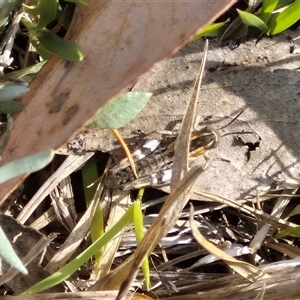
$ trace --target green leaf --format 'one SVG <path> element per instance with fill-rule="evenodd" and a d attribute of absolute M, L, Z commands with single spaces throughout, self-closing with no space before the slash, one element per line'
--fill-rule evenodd
<path fill-rule="evenodd" d="M 0 101 L 0 113 L 3 113 L 13 115 L 19 113 L 25 108 L 25 104 L 24 104 L 20 102 L 14 101 Z"/>
<path fill-rule="evenodd" d="M 23 4 L 22 6 L 25 13 L 27 13 L 29 15 L 38 16 L 39 12 L 39 10 L 37 6 L 38 5 L 29 5 Z"/>
<path fill-rule="evenodd" d="M 0 83 L 0 101 L 6 101 L 15 99 L 20 97 L 26 93 L 30 90 L 29 88 L 16 83 L 10 82 L 3 82 L 5 83 Z"/>
<path fill-rule="evenodd" d="M 31 36 L 30 38 L 30 42 L 34 47 L 38 53 L 43 59 L 43 60 L 47 60 L 51 58 L 52 54 L 48 51 L 46 50 L 44 46 L 41 45 L 41 44 L 35 36 Z"/>
<path fill-rule="evenodd" d="M 46 34 L 44 30 L 43 30 L 37 38 L 38 44 L 39 42 L 43 48 L 47 51 L 54 55 L 66 60 L 71 61 L 79 61 L 83 60 L 84 57 L 81 51 L 79 50 L 76 42 L 68 40 L 65 40 L 55 34 Z"/>
<path fill-rule="evenodd" d="M 263 22 L 267 24 L 268 21 L 272 13 L 276 7 L 278 3 L 278 0 L 263 0 L 262 2 L 262 6 L 261 11 L 259 17 Z"/>
<path fill-rule="evenodd" d="M 28 273 L 25 267 L 15 252 L 0 225 L 0 256 L 5 262 L 13 267 L 26 276 Z"/>
<path fill-rule="evenodd" d="M 239 10 L 238 8 L 237 11 L 243 23 L 248 26 L 252 26 L 257 28 L 264 32 L 267 32 L 269 29 L 267 25 L 258 17 L 251 13 Z"/>
<path fill-rule="evenodd" d="M 5 83 L 0 83 L 0 113 L 3 113 L 12 115 L 20 112 L 24 109 L 25 105 L 23 103 L 14 101 L 9 101 L 20 97 L 24 94 L 28 92 L 30 89 L 26 87 L 16 83 L 12 82 L 3 82 Z"/>
<path fill-rule="evenodd" d="M 5 79 L 7 76 L 7 80 L 12 79 L 21 80 L 24 82 L 28 83 L 32 81 L 36 74 L 42 67 L 46 62 L 47 61 L 42 61 L 42 62 L 32 65 L 23 69 L 18 70 L 5 75 Z M 0 99 L 1 101 L 1 96 Z"/>
<path fill-rule="evenodd" d="M 66 0 L 64 1 L 74 3 L 78 4 L 76 3 L 84 5 L 88 5 L 88 3 L 86 1 L 82 0 Z"/>
<path fill-rule="evenodd" d="M 143 92 L 129 92 L 121 94 L 113 99 L 102 108 L 96 115 L 93 120 L 88 126 L 92 128 L 98 127 L 114 129 L 121 127 L 132 120 L 144 107 L 150 98 L 152 94 Z"/>
<path fill-rule="evenodd" d="M 292 3 L 280 13 L 275 15 L 271 16 L 270 20 L 268 24 L 270 29 L 268 32 L 268 35 L 274 35 L 279 33 L 287 29 L 295 23 L 300 19 L 300 0 L 296 0 Z"/>
<path fill-rule="evenodd" d="M 46 25 L 47 25 L 56 19 L 56 16 L 58 4 L 58 0 L 50 0 L 52 1 L 46 0 L 39 0 L 38 5 L 37 5 L 39 17 L 39 21 L 36 27 L 36 29 L 42 29 L 46 27 Z"/>
<path fill-rule="evenodd" d="M 21 21 L 22 23 L 26 28 L 29 32 L 35 32 L 36 25 L 32 22 L 26 18 L 24 17 L 22 17 Z"/>
<path fill-rule="evenodd" d="M 0 25 L 1 33 L 4 28 L 3 28 L 7 23 L 9 19 L 9 17 L 12 12 L 14 8 L 14 4 L 10 2 L 5 1 L 1 1 L 0 4 Z"/>
<path fill-rule="evenodd" d="M 4 26 L 11 20 L 11 15 L 13 14 L 13 10 L 22 4 L 22 0 L 7 0 L 3 1 L 4 0 L 0 1 L 0 33 L 5 30 Z"/>
<path fill-rule="evenodd" d="M 7 163 L 7 164 L 0 167 L 0 183 L 2 183 L 11 179 L 18 176 L 25 174 L 34 172 L 39 170 L 43 168 L 47 165 L 52 161 L 54 155 L 54 151 L 52 150 L 46 150 L 36 154 L 23 158 Z"/>
<path fill-rule="evenodd" d="M 196 40 L 204 36 L 213 37 L 220 37 L 225 31 L 227 27 L 226 22 L 221 22 L 219 23 L 214 23 L 209 25 L 197 32 L 193 39 L 194 40 Z"/>

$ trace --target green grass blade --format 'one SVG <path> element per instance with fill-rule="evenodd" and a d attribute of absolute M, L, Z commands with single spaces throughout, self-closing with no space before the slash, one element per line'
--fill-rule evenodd
<path fill-rule="evenodd" d="M 97 166 L 97 162 L 94 156 L 89 159 L 81 170 L 86 205 L 89 206 L 95 195 L 97 188 L 97 183 L 95 183 L 99 177 Z M 104 224 L 103 217 L 102 204 L 100 201 L 96 207 L 96 208 L 90 228 L 91 238 L 92 236 L 92 242 L 94 242 L 104 234 Z M 101 262 L 102 248 L 95 253 L 95 266 L 100 267 Z"/>
<path fill-rule="evenodd" d="M 221 22 L 219 23 L 214 23 L 209 25 L 197 32 L 193 39 L 194 40 L 196 40 L 200 38 L 205 36 L 212 37 L 221 37 L 224 33 L 227 27 L 227 26 L 226 22 Z"/>
<path fill-rule="evenodd" d="M 75 271 L 87 261 L 101 248 L 106 244 L 118 233 L 132 220 L 133 212 L 133 207 L 131 206 L 128 210 L 118 222 L 107 232 L 90 246 L 73 260 L 67 264 L 59 270 L 50 276 L 23 292 L 23 295 L 33 294 L 37 293 L 54 286 L 60 283 L 64 280 L 71 276 Z"/>
<path fill-rule="evenodd" d="M 104 234 L 104 226 L 103 215 L 102 204 L 103 203 L 99 202 L 96 207 L 92 222 L 90 227 L 90 231 L 92 240 L 92 242 L 94 242 Z M 100 268 L 101 264 L 102 252 L 103 252 L 101 247 L 95 254 L 95 266 L 98 270 Z"/>
<path fill-rule="evenodd" d="M 92 201 L 97 189 L 97 184 L 92 184 L 96 182 L 99 177 L 99 175 L 97 167 L 97 162 L 94 155 L 85 163 L 86 164 L 82 167 L 81 171 L 83 186 L 84 193 L 86 202 L 86 206 L 88 207 Z"/>
<path fill-rule="evenodd" d="M 137 199 L 133 204 L 134 217 L 133 218 L 135 233 L 137 244 L 139 244 L 143 238 L 144 237 L 144 233 L 143 216 L 141 208 L 141 201 L 144 191 L 144 189 L 140 189 L 138 194 Z M 143 274 L 145 279 L 145 284 L 148 291 L 150 288 L 150 273 L 149 262 L 148 257 L 146 257 L 143 262 L 141 266 Z"/>
<path fill-rule="evenodd" d="M 238 8 L 237 11 L 243 23 L 248 26 L 252 26 L 257 28 L 264 32 L 267 32 L 269 29 L 267 25 L 258 17 L 251 13 L 239 10 Z"/>
<path fill-rule="evenodd" d="M 270 29 L 268 32 L 268 35 L 274 35 L 279 33 L 287 29 L 295 23 L 300 19 L 300 0 L 296 0 L 292 3 L 286 8 L 281 12 L 273 16 L 271 16 L 268 25 Z"/>
<path fill-rule="evenodd" d="M 285 238 L 283 237 L 290 236 L 299 238 L 300 236 L 300 226 L 296 226 L 298 227 L 287 228 L 286 230 L 283 230 L 277 233 L 276 234 L 274 237 L 276 239 Z"/>
<path fill-rule="evenodd" d="M 259 15 L 259 17 L 263 22 L 267 24 L 270 17 L 272 13 L 276 7 L 278 3 L 278 0 L 263 0 L 262 2 L 262 6 L 261 11 Z"/>

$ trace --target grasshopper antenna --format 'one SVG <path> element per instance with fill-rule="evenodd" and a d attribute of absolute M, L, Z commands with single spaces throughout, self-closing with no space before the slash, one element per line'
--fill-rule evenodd
<path fill-rule="evenodd" d="M 221 137 L 228 136 L 226 135 L 241 134 L 253 134 L 253 132 L 249 131 L 240 131 L 236 132 L 230 132 L 222 135 Z M 236 121 L 239 116 L 245 111 L 243 110 L 227 124 L 217 130 L 225 129 L 224 128 L 230 125 L 235 121 Z"/>
<path fill-rule="evenodd" d="M 219 130 L 223 129 L 232 124 L 244 111 L 243 109 L 239 114 L 232 119 L 229 123 L 218 129 Z"/>

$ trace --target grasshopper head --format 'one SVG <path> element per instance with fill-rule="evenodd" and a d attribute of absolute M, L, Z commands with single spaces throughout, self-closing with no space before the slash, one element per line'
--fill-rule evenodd
<path fill-rule="evenodd" d="M 211 127 L 207 126 L 202 129 L 198 131 L 194 131 L 192 134 L 191 143 L 191 150 L 194 150 L 201 147 L 206 150 L 210 149 L 215 148 L 218 146 L 219 140 L 219 135 L 217 131 Z"/>

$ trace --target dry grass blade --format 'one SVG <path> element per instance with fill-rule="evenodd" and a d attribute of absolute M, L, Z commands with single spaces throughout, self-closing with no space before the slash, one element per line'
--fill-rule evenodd
<path fill-rule="evenodd" d="M 295 215 L 300 214 L 300 205 L 297 205 L 285 218 L 287 219 Z M 298 197 L 300 196 L 297 195 L 293 195 Z"/>
<path fill-rule="evenodd" d="M 135 164 L 130 151 L 127 146 L 122 137 L 117 129 L 112 129 L 112 131 L 115 137 L 116 137 L 124 151 L 127 157 L 133 172 L 136 178 L 138 178 L 137 172 L 136 169 Z"/>
<path fill-rule="evenodd" d="M 178 200 L 182 201 L 182 195 L 186 195 L 188 191 L 190 191 L 192 185 L 197 179 L 197 175 L 199 175 L 200 167 L 193 167 L 179 183 L 167 199 L 160 212 L 158 217 L 155 220 L 145 235 L 142 241 L 135 252 L 133 262 L 128 275 L 126 279 L 121 286 L 119 295 L 117 299 L 123 299 L 123 297 L 127 292 L 138 271 L 138 269 L 142 263 L 145 257 L 149 256 L 154 248 L 159 242 L 166 232 L 168 232 L 170 227 L 170 222 L 177 221 L 179 214 L 176 209 L 178 206 Z M 187 196 L 182 203 L 183 207 L 188 200 Z"/>
<path fill-rule="evenodd" d="M 130 196 L 129 192 L 120 192 L 119 190 L 117 196 L 113 191 L 111 205 L 109 210 L 109 214 L 107 224 L 105 231 L 107 232 L 112 226 L 118 222 L 120 218 L 124 215 L 124 213 L 128 208 L 131 203 Z M 103 247 L 102 251 L 101 264 L 101 269 L 97 270 L 97 274 L 95 274 L 95 278 L 90 278 L 94 280 L 98 280 L 105 275 L 107 275 L 110 270 L 117 251 L 123 235 L 124 227 L 123 230 L 118 233 L 112 240 Z"/>
<path fill-rule="evenodd" d="M 213 254 L 220 258 L 229 266 L 239 274 L 250 281 L 253 282 L 260 278 L 266 278 L 271 277 L 266 274 L 261 270 L 250 264 L 236 259 L 226 253 L 207 240 L 205 238 L 199 231 L 195 224 L 194 217 L 194 210 L 191 204 L 190 211 L 190 225 L 194 236 L 198 243 L 212 254 Z"/>
<path fill-rule="evenodd" d="M 280 228 L 297 227 L 298 225 L 275 217 L 266 213 L 263 212 L 257 209 L 255 209 L 245 204 L 241 205 L 236 201 L 231 200 L 231 199 L 216 195 L 200 191 L 194 191 L 194 193 L 202 197 L 206 198 L 215 202 L 228 205 L 230 207 L 237 209 L 237 210 L 256 217 L 260 220 L 266 223 L 268 223 L 276 228 Z"/>
<path fill-rule="evenodd" d="M 51 300 L 68 300 L 73 299 L 96 300 L 100 299 L 111 300 L 115 300 L 115 299 L 117 295 L 118 291 L 96 291 L 92 292 L 88 292 L 60 293 L 38 294 L 32 295 L 28 295 L 26 296 L 22 295 L 15 297 L 14 298 L 14 299 L 19 300 L 42 300 L 46 299 Z M 126 296 L 125 300 L 146 300 L 151 298 L 141 295 L 128 293 Z M 12 300 L 11 296 L 5 296 L 0 298 L 3 300 Z"/>
<path fill-rule="evenodd" d="M 204 299 L 212 299 L 216 300 L 223 299 L 239 300 L 250 299 L 255 299 L 261 290 L 265 290 L 264 300 L 291 299 L 297 299 L 300 291 L 299 280 L 300 273 L 299 270 L 299 259 L 295 259 L 293 260 L 270 264 L 265 266 L 261 266 L 261 270 L 273 276 L 266 278 L 261 278 L 251 284 L 237 274 L 231 275 L 208 282 L 206 281 L 202 282 L 200 281 L 196 283 L 179 289 L 180 295 L 170 297 L 166 295 L 165 297 L 160 297 L 160 300 L 174 300 L 189 299 L 197 300 Z"/>
<path fill-rule="evenodd" d="M 271 228 L 270 224 L 267 224 L 263 223 L 263 224 L 254 237 L 251 242 L 249 246 L 252 249 L 253 253 L 257 251 L 259 249 L 263 242 L 266 238 L 267 234 L 270 232 Z M 275 205 L 272 210 L 271 216 L 275 217 L 279 219 L 287 206 L 291 199 L 290 195 L 285 197 L 281 197 L 277 200 Z M 289 191 L 283 190 L 283 194 L 287 193 Z M 295 194 L 297 190 L 295 190 L 290 194 Z M 293 257 L 295 256 L 290 256 Z"/>
<path fill-rule="evenodd" d="M 111 289 L 116 289 L 120 287 L 121 283 L 125 280 L 122 291 L 129 287 L 127 286 L 136 275 L 137 270 L 146 256 L 150 254 L 153 249 L 161 239 L 166 228 L 169 224 L 168 222 L 173 214 L 177 215 L 178 211 L 175 211 L 177 202 L 181 195 L 191 188 L 191 185 L 197 180 L 197 176 L 201 173 L 202 169 L 195 166 L 190 170 L 168 197 L 161 210 L 159 215 L 152 224 L 141 242 L 138 246 L 134 254 L 128 258 L 125 262 L 114 270 L 109 274 L 94 285 L 90 290 Z M 184 206 L 187 203 L 183 203 Z"/>
<path fill-rule="evenodd" d="M 271 241 L 272 242 L 267 242 L 266 244 L 268 247 L 278 251 L 284 254 L 289 257 L 293 258 L 297 258 L 300 257 L 300 249 L 296 246 L 284 243 Z"/>
<path fill-rule="evenodd" d="M 98 187 L 93 200 L 88 208 L 77 224 L 72 232 L 64 243 L 60 248 L 56 254 L 54 255 L 45 268 L 49 273 L 53 273 L 66 264 L 66 263 L 80 244 L 85 236 L 90 227 L 95 210 L 97 205 L 99 201 L 102 190 L 101 183 L 98 186 Z"/>
<path fill-rule="evenodd" d="M 190 195 L 190 187 L 197 177 L 194 173 L 195 178 L 191 178 L 192 170 L 187 174 L 188 166 L 189 149 L 192 129 L 194 125 L 196 108 L 207 55 L 208 47 L 208 41 L 206 41 L 203 60 L 202 58 L 199 74 L 195 83 L 190 101 L 178 136 L 176 141 L 174 161 L 172 173 L 171 186 L 171 191 L 173 191 L 168 198 L 160 212 L 159 216 L 154 222 L 145 236 L 142 242 L 138 248 L 134 256 L 134 261 L 127 278 L 123 283 L 120 289 L 120 293 L 117 299 L 122 299 L 122 295 L 125 295 L 136 275 L 139 268 L 145 257 L 149 256 L 151 252 L 163 236 L 165 236 L 174 225 L 178 219 L 183 208 L 189 199 Z M 185 190 L 181 191 L 182 186 Z M 183 181 L 179 181 L 183 177 Z M 173 197 L 171 198 L 172 193 Z"/>
<path fill-rule="evenodd" d="M 71 232 L 76 225 L 76 217 L 77 219 L 76 209 L 74 205 L 74 198 L 73 191 L 71 183 L 71 179 L 69 175 L 59 183 L 58 187 L 55 188 L 50 194 L 51 199 L 53 208 L 55 212 L 55 216 L 64 227 L 70 232 Z"/>
<path fill-rule="evenodd" d="M 67 157 L 63 164 L 54 172 L 37 192 L 33 197 L 27 204 L 19 215 L 17 219 L 22 224 L 26 222 L 26 221 L 35 210 L 38 205 L 45 199 L 45 197 L 49 195 L 61 181 L 83 165 L 94 153 L 87 153 L 86 155 L 80 156 L 71 155 Z"/>
<path fill-rule="evenodd" d="M 195 120 L 195 112 L 197 107 L 197 103 L 198 99 L 206 61 L 207 57 L 208 47 L 208 40 L 206 40 L 205 47 L 203 52 L 203 56 L 200 67 L 199 74 L 194 85 L 193 92 L 185 114 L 179 134 L 176 141 L 175 149 L 174 162 L 173 166 L 171 184 L 170 183 L 171 189 L 175 186 L 186 173 L 188 169 L 188 164 L 189 150 L 191 138 L 191 132 L 192 132 Z"/>

